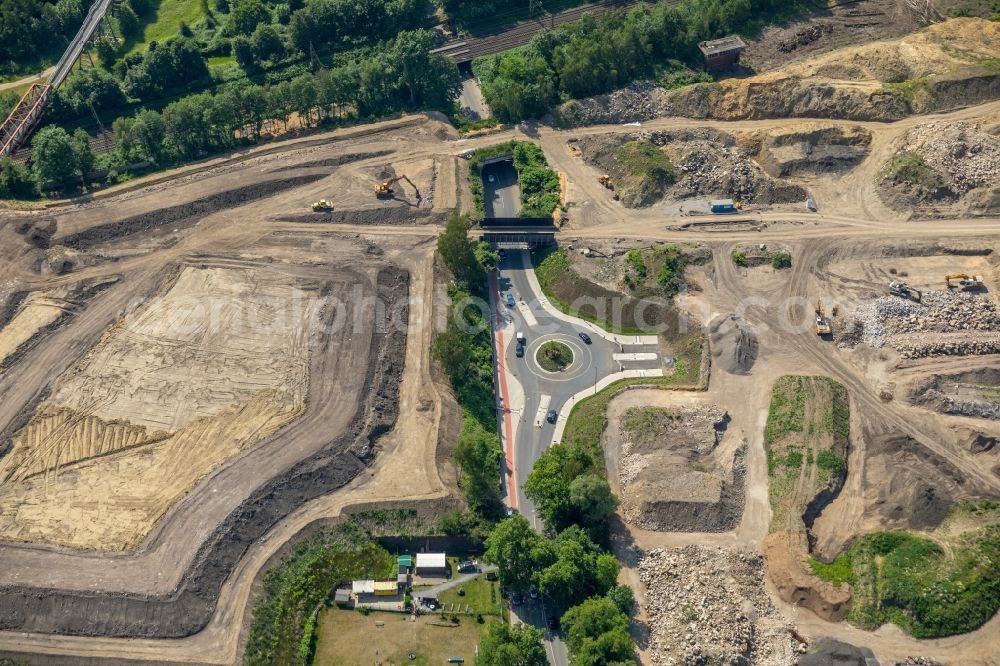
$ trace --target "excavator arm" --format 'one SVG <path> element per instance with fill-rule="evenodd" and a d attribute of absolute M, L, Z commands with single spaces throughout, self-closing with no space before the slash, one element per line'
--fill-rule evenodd
<path fill-rule="evenodd" d="M 393 196 L 393 186 L 400 181 L 404 180 L 412 186 L 415 191 L 417 202 L 422 201 L 422 196 L 419 190 L 416 186 L 404 173 L 383 182 L 377 183 L 374 187 L 375 194 L 379 197 L 389 197 Z"/>

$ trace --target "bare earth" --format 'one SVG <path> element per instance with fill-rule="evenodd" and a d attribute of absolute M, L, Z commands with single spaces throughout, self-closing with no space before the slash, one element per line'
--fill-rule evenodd
<path fill-rule="evenodd" d="M 998 354 L 903 359 L 893 347 L 842 346 L 815 336 L 812 307 L 822 297 L 838 331 L 858 308 L 885 294 L 886 281 L 902 275 L 914 287 L 941 289 L 944 272 L 969 271 L 985 277 L 985 298 L 994 300 L 1000 277 L 994 255 L 963 250 L 995 250 L 1000 221 L 996 213 L 922 221 L 884 204 L 875 178 L 909 131 L 929 121 L 920 115 L 891 122 L 787 119 L 720 121 L 662 118 L 643 123 L 642 131 L 705 131 L 764 136 L 822 127 L 871 134 L 864 156 L 831 172 L 805 169 L 777 179 L 806 189 L 818 204 L 818 214 L 798 203 L 751 206 L 732 219 L 683 214 L 671 194 L 650 208 L 627 210 L 596 180 L 597 170 L 566 150 L 567 139 L 633 134 L 636 128 L 607 125 L 572 130 L 514 129 L 463 140 L 438 119 L 417 116 L 254 148 L 39 211 L 0 213 L 0 420 L 0 586 L 4 597 L 0 651 L 12 655 L 49 655 L 66 663 L 121 661 L 236 664 L 253 591 L 269 559 L 303 528 L 358 504 L 442 498 L 453 493 L 454 468 L 439 452 L 439 437 L 455 408 L 451 396 L 432 376 L 430 349 L 443 298 L 433 265 L 434 241 L 446 210 L 471 205 L 460 152 L 516 138 L 537 141 L 568 183 L 568 221 L 560 241 L 610 249 L 663 240 L 702 245 L 712 259 L 687 271 L 692 287 L 677 299 L 705 327 L 735 315 L 740 323 L 714 337 L 712 374 L 705 392 L 631 391 L 612 401 L 612 425 L 628 407 L 648 405 L 679 410 L 718 408 L 732 417 L 723 440 L 705 465 L 727 478 L 736 448 L 745 445 L 744 509 L 733 527 L 716 533 L 621 528 L 616 545 L 629 564 L 622 574 L 641 600 L 637 622 L 679 631 L 678 617 L 649 612 L 651 596 L 640 580 L 639 557 L 659 547 L 681 569 L 688 555 L 725 575 L 734 552 L 755 567 L 772 520 L 763 436 L 771 385 L 785 373 L 829 376 L 848 388 L 852 417 L 847 479 L 812 527 L 816 554 L 832 558 L 854 536 L 889 527 L 933 531 L 941 508 L 966 497 L 1000 497 L 1000 447 L 969 446 L 1000 435 L 999 421 L 950 413 L 908 399 L 905 390 L 935 375 L 958 376 L 997 362 Z M 890 624 L 872 633 L 789 606 L 757 568 L 732 577 L 748 587 L 723 602 L 758 604 L 769 647 L 756 654 L 784 655 L 786 622 L 808 641 L 827 636 L 871 648 L 884 664 L 918 655 L 953 664 L 997 664 L 998 617 L 968 635 L 920 642 Z M 189 573 L 210 566 L 198 554 L 222 536 L 228 518 L 278 478 L 336 442 L 357 435 L 358 416 L 392 412 L 394 421 L 369 450 L 336 449 L 353 461 L 336 488 L 283 507 L 250 543 L 231 543 L 232 564 L 203 591 Z M 369 304 L 389 269 L 406 271 L 409 297 L 395 312 L 406 338 L 402 348 L 371 354 L 373 342 L 390 342 Z M 733 249 L 764 243 L 790 251 L 791 269 L 739 268 L 729 258 Z M 375 202 L 370 185 L 386 173 L 407 174 L 422 192 L 421 203 L 407 188 L 388 204 Z M 933 122 L 991 125 L 1000 115 L 996 101 L 933 116 Z M 373 392 L 375 364 L 397 374 L 398 395 L 382 403 Z M 135 614 L 155 630 L 136 632 L 105 608 L 135 602 Z M 205 623 L 192 629 L 185 608 L 172 603 L 197 588 Z M 751 331 L 758 347 L 752 363 L 739 359 L 740 330 Z M 312 215 L 307 202 L 333 197 L 333 215 Z M 641 645 L 645 661 L 665 644 L 661 638 Z M 937 489 L 936 500 L 919 504 L 924 485 Z M 50 598 L 49 611 L 26 617 L 21 608 L 39 609 Z M 698 574 L 696 580 L 712 589 L 716 577 Z M 981 377 L 977 395 L 992 395 Z"/>

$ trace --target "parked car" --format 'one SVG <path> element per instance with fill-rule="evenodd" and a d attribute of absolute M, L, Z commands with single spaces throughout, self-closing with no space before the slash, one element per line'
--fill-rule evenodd
<path fill-rule="evenodd" d="M 506 302 L 508 307 L 513 308 L 515 305 L 515 300 L 513 295 L 512 292 L 507 292 L 506 295 Z"/>
<path fill-rule="evenodd" d="M 525 351 L 524 345 L 520 344 L 518 344 L 516 348 L 516 358 L 520 358 L 524 357 Z"/>
<path fill-rule="evenodd" d="M 511 594 L 511 603 L 514 605 L 519 605 L 522 603 L 523 599 L 522 595 L 516 591 Z"/>
<path fill-rule="evenodd" d="M 507 518 L 511 518 L 518 513 L 517 509 L 516 509 L 512 507 L 507 507 L 506 512 L 506 514 Z"/>
<path fill-rule="evenodd" d="M 488 176 L 488 180 L 490 183 L 494 183 L 496 179 L 495 178 L 494 174 L 489 174 Z"/>
<path fill-rule="evenodd" d="M 498 574 L 496 570 L 492 570 L 486 573 L 486 580 L 490 581 L 494 581 L 498 580 Z"/>
<path fill-rule="evenodd" d="M 478 571 L 478 566 L 474 562 L 470 561 L 463 561 L 458 564 L 458 571 L 461 573 L 473 573 Z"/>
<path fill-rule="evenodd" d="M 555 409 L 551 409 L 547 411 L 546 420 L 550 423 L 555 423 L 558 417 L 558 413 Z"/>
<path fill-rule="evenodd" d="M 592 341 L 590 337 L 587 333 L 583 332 L 579 332 L 578 334 L 580 338 L 584 343 L 588 345 L 592 343 Z"/>
<path fill-rule="evenodd" d="M 559 617 L 552 615 L 554 616 L 549 616 L 547 620 L 547 624 L 548 628 L 554 631 L 559 629 Z"/>
<path fill-rule="evenodd" d="M 532 599 L 536 599 L 540 596 L 539 595 L 537 587 L 533 584 L 529 587 L 529 597 Z"/>

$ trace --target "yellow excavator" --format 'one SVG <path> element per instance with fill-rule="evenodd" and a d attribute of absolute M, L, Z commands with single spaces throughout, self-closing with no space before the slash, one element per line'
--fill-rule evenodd
<path fill-rule="evenodd" d="M 377 183 L 374 187 L 374 192 L 377 198 L 382 199 L 392 198 L 395 194 L 393 187 L 396 183 L 402 180 L 410 184 L 415 191 L 418 203 L 422 198 L 419 190 L 413 182 L 405 175 L 400 175 L 380 183 Z"/>
<path fill-rule="evenodd" d="M 952 281 L 957 279 L 959 287 L 963 290 L 983 289 L 984 285 L 983 277 L 979 275 L 975 275 L 971 276 L 963 273 L 945 275 L 946 285 L 949 289 L 953 287 Z"/>
<path fill-rule="evenodd" d="M 825 314 L 825 309 L 821 301 L 818 301 L 815 309 L 816 315 L 816 321 L 815 325 L 816 329 L 816 334 L 819 336 L 825 336 L 833 334 L 830 319 Z"/>
<path fill-rule="evenodd" d="M 611 177 L 607 174 L 602 174 L 597 177 L 598 182 L 605 187 L 609 189 L 614 189 Z"/>

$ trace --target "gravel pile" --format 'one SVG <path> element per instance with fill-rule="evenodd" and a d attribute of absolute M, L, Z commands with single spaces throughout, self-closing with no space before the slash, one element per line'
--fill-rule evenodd
<path fill-rule="evenodd" d="M 941 121 L 920 126 L 907 133 L 906 148 L 918 153 L 945 178 L 950 189 L 960 194 L 976 188 L 1000 184 L 1000 138 L 980 130 L 973 124 L 961 122 L 945 122 Z"/>
<path fill-rule="evenodd" d="M 1000 353 L 1000 313 L 992 299 L 968 292 L 925 291 L 921 303 L 893 296 L 879 297 L 859 307 L 845 323 L 838 335 L 838 342 L 841 347 L 863 344 L 873 348 L 891 347 L 906 359 L 950 355 L 976 355 Z"/>
<path fill-rule="evenodd" d="M 873 348 L 880 348 L 885 345 L 887 334 L 887 322 L 893 319 L 917 315 L 923 310 L 924 306 L 909 300 L 891 296 L 883 296 L 864 304 L 855 310 L 853 317 L 846 322 L 842 332 L 839 336 L 839 341 L 844 345 L 864 344 Z"/>
<path fill-rule="evenodd" d="M 749 156 L 735 146 L 723 145 L 714 140 L 689 141 L 684 144 L 684 153 L 677 165 L 679 177 L 673 189 L 676 197 L 708 197 L 723 193 L 728 197 L 746 204 L 753 203 L 773 204 L 778 203 L 791 203 L 804 200 L 807 194 L 800 186 L 783 184 L 767 175 Z"/>
<path fill-rule="evenodd" d="M 733 551 L 691 545 L 677 549 L 651 551 L 639 564 L 640 578 L 646 589 L 647 610 L 651 631 L 651 663 L 664 666 L 714 664 L 753 664 L 757 666 L 787 666 L 797 662 L 796 655 L 806 649 L 793 640 L 786 620 L 772 604 L 764 588 L 765 561 L 761 553 L 746 551 Z"/>
<path fill-rule="evenodd" d="M 567 103 L 558 114 L 569 124 L 582 125 L 603 124 L 642 121 L 650 119 L 666 114 L 669 108 L 665 101 L 667 91 L 657 83 L 650 81 L 637 81 L 624 88 L 606 94 Z"/>

